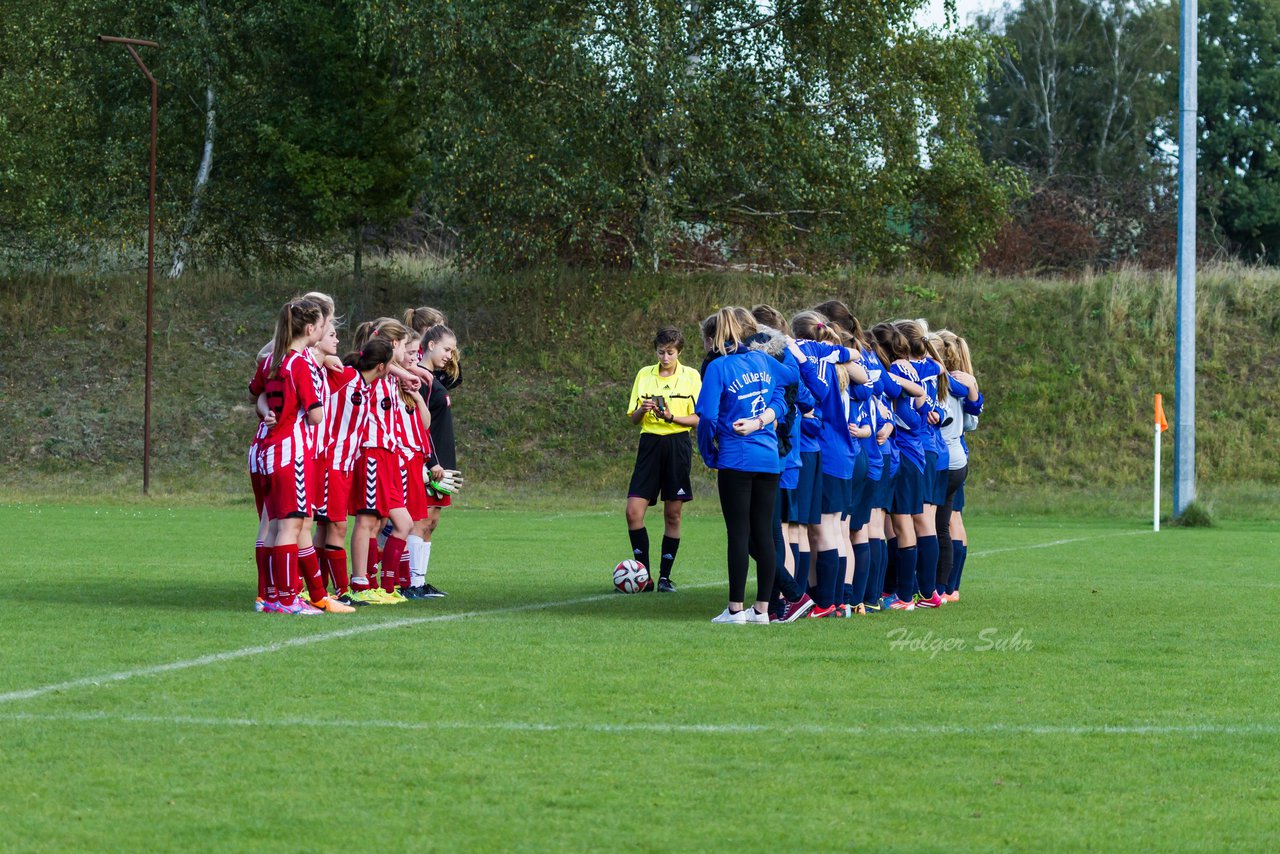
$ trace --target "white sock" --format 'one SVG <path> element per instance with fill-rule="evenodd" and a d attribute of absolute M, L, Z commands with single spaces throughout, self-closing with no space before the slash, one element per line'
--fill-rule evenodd
<path fill-rule="evenodd" d="M 431 541 L 423 541 L 421 547 L 421 556 L 420 563 L 422 571 L 424 585 L 428 569 L 432 544 Z"/>
<path fill-rule="evenodd" d="M 421 559 L 421 548 L 424 543 L 424 539 L 411 533 L 407 539 L 407 549 L 409 557 L 410 577 L 410 586 L 419 587 L 425 585 L 425 571 Z"/>

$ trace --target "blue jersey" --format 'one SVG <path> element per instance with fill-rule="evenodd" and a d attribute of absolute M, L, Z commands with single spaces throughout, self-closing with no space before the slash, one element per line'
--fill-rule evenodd
<path fill-rule="evenodd" d="M 814 399 L 802 377 L 801 367 L 789 350 L 783 350 L 781 361 L 788 376 L 783 382 L 784 392 L 789 397 L 795 398 L 788 417 L 790 444 L 788 451 L 783 457 L 783 477 L 779 488 L 792 489 L 798 485 L 798 474 L 801 467 L 802 419 L 805 414 L 814 411 Z"/>
<path fill-rule="evenodd" d="M 800 451 L 806 453 L 820 452 L 820 437 L 822 433 L 822 417 L 821 404 L 834 388 L 839 392 L 834 373 L 835 366 L 831 358 L 847 361 L 850 355 L 846 348 L 827 343 L 801 339 L 795 342 L 807 359 L 802 363 L 798 363 L 802 379 L 813 400 L 812 414 L 801 421 Z"/>
<path fill-rule="evenodd" d="M 883 451 L 876 439 L 876 433 L 880 426 L 876 400 L 873 398 L 859 402 L 856 408 L 855 417 L 850 421 L 857 427 L 870 427 L 871 435 L 857 440 L 868 462 L 868 479 L 878 481 L 882 478 L 883 464 Z"/>
<path fill-rule="evenodd" d="M 732 426 L 739 419 L 760 418 L 766 409 L 771 409 L 776 417 L 786 413 L 785 394 L 780 380 L 782 364 L 761 351 L 749 350 L 721 357 L 708 364 L 696 408 L 700 419 L 697 431 L 698 447 L 706 465 L 712 468 L 767 473 L 780 473 L 782 469 L 775 430 L 771 424 L 746 436 L 737 435 Z"/>
<path fill-rule="evenodd" d="M 914 399 L 904 395 L 898 397 L 893 404 L 894 423 L 895 427 L 892 437 L 895 445 L 904 463 L 910 464 L 919 471 L 924 472 L 925 466 L 922 425 L 928 411 L 927 406 L 918 410 L 914 407 Z M 890 367 L 890 373 L 909 379 L 915 379 L 895 365 Z"/>
<path fill-rule="evenodd" d="M 948 453 L 945 442 L 940 433 L 939 423 L 948 417 L 944 407 L 940 406 L 938 384 L 942 369 L 938 363 L 928 357 L 920 360 L 912 359 L 911 363 L 927 396 L 929 409 L 921 411 L 924 418 L 922 429 L 922 444 L 925 451 L 937 455 L 935 470 L 946 470 L 948 466 Z M 938 424 L 930 423 L 927 417 L 930 409 L 938 416 Z"/>

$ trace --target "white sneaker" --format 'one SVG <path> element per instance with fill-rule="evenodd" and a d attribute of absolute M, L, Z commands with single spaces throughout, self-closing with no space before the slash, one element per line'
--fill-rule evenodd
<path fill-rule="evenodd" d="M 712 618 L 711 622 L 725 624 L 745 624 L 748 622 L 747 611 L 753 609 L 744 609 L 737 613 L 733 613 L 727 608 L 718 616 Z"/>
<path fill-rule="evenodd" d="M 770 622 L 769 616 L 767 612 L 762 614 L 756 611 L 754 606 L 748 606 L 743 611 L 746 615 L 746 622 L 749 624 L 759 624 L 768 625 Z"/>

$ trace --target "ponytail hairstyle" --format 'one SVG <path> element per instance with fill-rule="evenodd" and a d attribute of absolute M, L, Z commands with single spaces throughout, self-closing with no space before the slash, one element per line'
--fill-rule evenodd
<path fill-rule="evenodd" d="M 386 338 L 394 344 L 403 341 L 407 341 L 412 335 L 411 330 L 399 321 L 389 317 L 382 317 L 371 321 L 374 330 L 372 335 Z"/>
<path fill-rule="evenodd" d="M 917 360 L 928 356 L 926 345 L 926 338 L 928 333 L 927 325 L 917 320 L 898 320 L 894 324 L 908 342 L 908 350 L 910 357 Z"/>
<path fill-rule="evenodd" d="M 280 366 L 293 341 L 304 334 L 307 326 L 318 324 L 323 321 L 323 314 L 320 306 L 310 300 L 300 299 L 290 301 L 284 304 L 279 313 L 273 338 L 269 377 L 277 377 Z"/>
<path fill-rule="evenodd" d="M 791 321 L 792 337 L 822 342 L 842 347 L 846 339 L 841 329 L 829 321 L 826 316 L 814 310 L 805 310 L 794 315 Z M 850 377 L 846 368 L 838 365 L 836 370 L 839 388 L 843 391 L 847 389 L 850 382 Z"/>
<path fill-rule="evenodd" d="M 869 346 L 869 338 L 860 322 L 844 302 L 837 300 L 830 300 L 815 307 L 815 311 L 825 316 L 844 333 L 845 340 L 853 347 L 860 349 Z"/>
<path fill-rule="evenodd" d="M 905 335 L 893 323 L 882 322 L 872 328 L 871 335 L 878 348 L 878 355 L 886 368 L 893 361 L 910 358 L 911 352 L 910 344 Z"/>
<path fill-rule="evenodd" d="M 434 308 L 424 306 L 405 310 L 402 320 L 404 325 L 417 332 L 424 333 L 432 327 L 438 325 L 444 325 L 446 321 L 445 314 Z"/>
<path fill-rule="evenodd" d="M 938 398 L 940 402 L 945 401 L 949 395 L 949 375 L 947 365 L 942 355 L 943 344 L 939 334 L 931 333 L 926 336 L 924 343 L 927 355 L 938 364 L 940 369 L 940 375 L 938 381 Z"/>
<path fill-rule="evenodd" d="M 358 351 L 362 350 L 365 344 L 373 337 L 374 329 L 374 323 L 366 321 L 357 325 L 353 331 L 353 337 L 352 344 L 354 351 Z"/>
<path fill-rule="evenodd" d="M 728 306 L 720 309 L 714 316 L 714 332 L 710 335 L 713 351 L 726 355 L 737 350 L 739 346 L 749 337 L 757 333 L 757 328 L 754 318 L 742 307 Z M 704 332 L 706 328 L 706 322 L 704 322 Z"/>
<path fill-rule="evenodd" d="M 392 342 L 384 338 L 374 338 L 364 343 L 359 350 L 348 354 L 344 359 L 344 363 L 361 372 L 372 370 L 381 365 L 389 365 L 393 357 L 394 349 Z"/>
<path fill-rule="evenodd" d="M 782 332 L 786 332 L 787 324 L 785 318 L 778 310 L 768 304 L 761 304 L 751 307 L 751 313 L 758 324 L 772 328 Z"/>
<path fill-rule="evenodd" d="M 937 334 L 942 344 L 941 351 L 944 365 L 949 372 L 960 371 L 974 375 L 969 347 L 966 340 L 946 329 L 940 330 Z"/>
<path fill-rule="evenodd" d="M 798 313 L 792 317 L 790 327 L 794 338 L 823 342 L 839 346 L 843 344 L 843 337 L 839 329 L 829 322 L 826 316 L 814 310 L 806 310 Z"/>

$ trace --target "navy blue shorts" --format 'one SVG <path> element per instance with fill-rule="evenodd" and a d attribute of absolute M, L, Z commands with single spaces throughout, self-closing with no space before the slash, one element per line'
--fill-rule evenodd
<path fill-rule="evenodd" d="M 964 506 L 964 484 L 961 485 L 953 496 L 953 503 L 952 507 L 953 511 L 958 512 L 962 511 Z"/>
<path fill-rule="evenodd" d="M 940 472 L 936 470 L 938 454 L 930 451 L 925 451 L 924 483 L 922 497 L 922 502 L 926 504 L 941 505 L 945 500 L 946 482 L 947 478 L 945 469 Z M 941 475 L 941 487 L 939 487 L 939 475 Z"/>
<path fill-rule="evenodd" d="M 877 483 L 867 478 L 866 455 L 862 454 L 856 459 L 854 474 L 851 483 L 849 511 L 849 531 L 856 531 L 866 525 L 870 518 L 872 496 Z"/>
<path fill-rule="evenodd" d="M 821 521 L 820 517 L 822 510 L 822 486 L 820 466 L 820 454 L 816 452 L 802 452 L 798 483 L 795 488 L 781 491 L 782 510 L 781 515 L 783 523 L 810 525 L 818 525 Z"/>
<path fill-rule="evenodd" d="M 822 487 L 821 508 L 822 514 L 847 514 L 851 497 L 852 481 L 823 473 L 821 477 Z"/>
<path fill-rule="evenodd" d="M 872 510 L 887 510 L 893 505 L 893 481 L 896 477 L 888 474 L 888 461 L 881 470 L 881 479 L 872 482 Z"/>
<path fill-rule="evenodd" d="M 925 482 L 925 473 L 917 469 L 911 464 L 904 461 L 899 470 L 896 480 L 891 512 L 900 515 L 914 515 L 923 513 L 923 501 Z"/>

